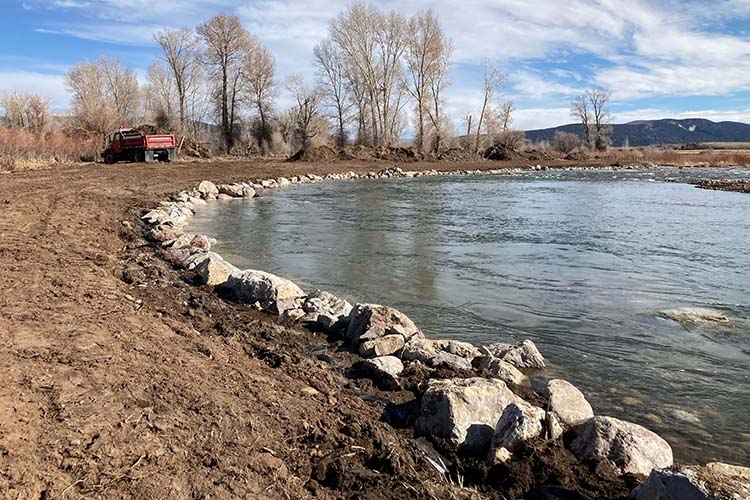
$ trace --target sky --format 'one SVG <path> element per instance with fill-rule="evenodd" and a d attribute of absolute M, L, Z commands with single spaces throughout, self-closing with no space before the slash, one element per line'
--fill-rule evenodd
<path fill-rule="evenodd" d="M 571 123 L 569 105 L 571 98 L 589 87 L 602 87 L 613 91 L 611 110 L 615 124 L 640 119 L 703 117 L 717 121 L 726 120 L 750 122 L 750 0 L 390 0 L 371 2 L 385 10 L 395 9 L 408 16 L 430 7 L 438 14 L 455 48 L 446 98 L 448 111 L 457 128 L 467 113 L 477 114 L 481 101 L 481 60 L 490 59 L 509 75 L 502 97 L 515 102 L 514 127 L 527 130 Z M 247 29 L 263 42 L 275 56 L 279 80 L 296 72 L 313 80 L 312 47 L 327 36 L 327 23 L 352 2 L 341 0 L 0 0 L 0 92 L 14 91 L 35 92 L 51 99 L 54 111 L 65 111 L 70 100 L 63 77 L 71 66 L 102 54 L 117 56 L 145 81 L 147 67 L 161 55 L 152 34 L 164 28 L 193 27 L 220 11 L 238 15 Z"/>

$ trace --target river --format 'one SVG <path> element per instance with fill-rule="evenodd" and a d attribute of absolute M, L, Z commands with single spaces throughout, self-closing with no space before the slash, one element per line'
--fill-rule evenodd
<path fill-rule="evenodd" d="M 261 198 L 213 203 L 199 209 L 190 230 L 217 238 L 216 251 L 239 267 L 265 270 L 292 279 L 306 289 L 324 289 L 354 301 L 373 302 L 394 306 L 412 318 L 430 337 L 459 339 L 479 344 L 531 338 L 551 364 L 542 376 L 567 378 L 585 392 L 597 414 L 616 416 L 645 425 L 670 441 L 678 460 L 701 463 L 716 460 L 748 465 L 750 456 L 750 194 L 701 190 L 685 183 L 665 182 L 690 178 L 750 177 L 749 170 L 659 169 L 631 171 L 555 171 L 492 175 L 332 182 L 281 189 Z M 685 326 L 660 317 L 659 310 L 688 306 L 709 307 L 722 311 L 734 321 L 730 326 Z"/>

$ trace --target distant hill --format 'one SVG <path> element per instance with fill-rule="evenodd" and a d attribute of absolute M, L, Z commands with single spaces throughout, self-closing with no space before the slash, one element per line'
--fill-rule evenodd
<path fill-rule="evenodd" d="M 630 146 L 641 146 L 711 142 L 750 142 L 750 124 L 726 121 L 717 123 L 706 119 L 662 119 L 660 120 L 649 120 L 635 121 L 624 124 L 612 125 L 613 129 L 612 138 L 614 146 L 623 146 L 627 140 Z M 527 131 L 525 136 L 534 142 L 553 139 L 556 132 L 561 131 L 582 135 L 581 126 L 576 123 L 553 128 Z"/>

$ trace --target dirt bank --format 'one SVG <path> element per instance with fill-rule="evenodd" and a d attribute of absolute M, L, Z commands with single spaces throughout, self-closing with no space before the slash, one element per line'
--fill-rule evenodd
<path fill-rule="evenodd" d="M 207 289 L 193 286 L 140 239 L 138 218 L 143 208 L 206 179 L 227 182 L 282 175 L 377 170 L 384 165 L 340 162 L 335 165 L 216 161 L 165 165 L 85 165 L 0 175 L 4 188 L 0 198 L 0 377 L 0 498 L 305 498 L 502 498 L 501 490 L 519 497 L 539 485 L 561 484 L 598 498 L 623 498 L 631 484 L 611 481 L 609 471 L 593 471 L 574 466 L 560 446 L 529 454 L 529 459 L 506 470 L 482 470 L 481 466 L 459 471 L 471 487 L 463 488 L 434 471 L 418 450 L 408 429 L 386 423 L 380 417 L 409 402 L 408 390 L 389 401 L 365 381 L 350 381 L 342 373 L 351 363 L 351 356 L 310 332 L 280 327 L 250 308 L 220 300 Z M 498 164 L 416 164 L 409 164 L 410 170 L 496 168 Z"/>

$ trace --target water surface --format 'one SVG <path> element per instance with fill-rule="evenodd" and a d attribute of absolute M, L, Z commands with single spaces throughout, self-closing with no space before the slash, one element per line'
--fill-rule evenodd
<path fill-rule="evenodd" d="M 219 239 L 216 250 L 239 267 L 267 270 L 292 279 L 308 289 L 322 288 L 350 299 L 388 304 L 406 312 L 430 337 L 466 340 L 478 344 L 532 338 L 551 364 L 544 376 L 568 378 L 586 393 L 597 414 L 624 417 L 657 431 L 671 443 L 679 460 L 704 463 L 713 459 L 750 465 L 750 195 L 696 189 L 667 179 L 750 176 L 747 170 L 660 169 L 645 171 L 589 171 L 541 172 L 516 175 L 433 177 L 410 179 L 342 181 L 280 189 L 263 198 L 215 203 L 200 209 L 190 229 Z M 734 326 L 688 327 L 658 317 L 658 310 L 687 306 L 714 307 L 736 320 Z"/>

